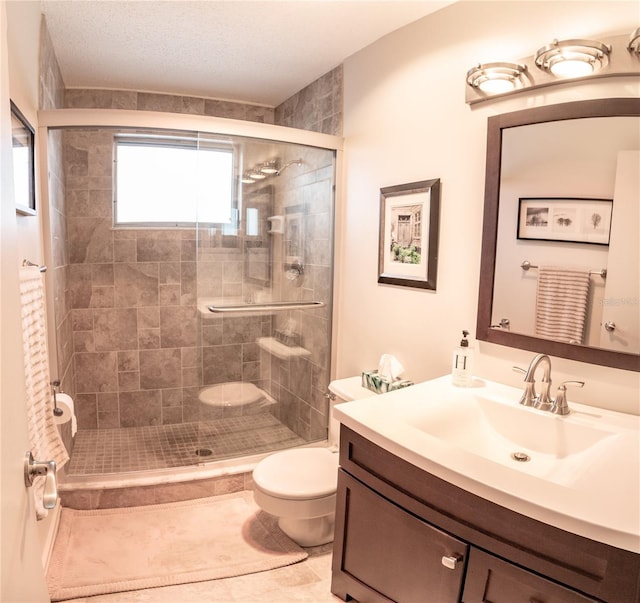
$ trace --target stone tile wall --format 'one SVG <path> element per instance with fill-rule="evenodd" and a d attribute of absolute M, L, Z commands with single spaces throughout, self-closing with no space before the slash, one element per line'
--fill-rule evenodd
<path fill-rule="evenodd" d="M 287 146 L 292 158 L 303 158 L 303 168 L 289 168 L 274 184 L 275 213 L 286 214 L 292 206 L 304 216 L 304 274 L 294 282 L 286 278 L 283 236 L 272 238 L 272 286 L 281 299 L 318 299 L 328 304 L 326 309 L 280 315 L 220 316 L 198 312 L 198 298 L 229 297 L 242 300 L 262 289 L 245 278 L 244 238 L 241 231 L 237 236 L 224 235 L 217 229 L 113 229 L 112 202 L 112 130 L 74 129 L 63 132 L 67 212 L 66 216 L 77 413 L 81 430 L 188 422 L 221 416 L 222 408 L 204 406 L 197 400 L 200 387 L 232 381 L 250 381 L 269 391 L 278 402 L 272 412 L 304 439 L 319 439 L 326 435 L 327 407 L 323 395 L 329 379 L 333 173 L 332 152 Z M 311 357 L 280 360 L 259 349 L 257 338 L 270 336 L 288 317 L 294 320 Z"/>
<path fill-rule="evenodd" d="M 339 136 L 343 134 L 343 69 L 341 65 L 318 79 L 285 101 L 275 109 L 275 123 L 279 125 L 329 134 Z"/>
<path fill-rule="evenodd" d="M 65 93 L 65 108 L 87 108 L 118 109 L 168 112 L 212 116 L 271 124 L 274 123 L 274 109 L 264 106 L 202 98 L 122 90 L 67 89 Z"/>

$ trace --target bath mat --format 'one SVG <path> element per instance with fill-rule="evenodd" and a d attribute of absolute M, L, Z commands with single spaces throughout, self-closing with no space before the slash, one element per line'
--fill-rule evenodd
<path fill-rule="evenodd" d="M 62 509 L 60 524 L 47 575 L 50 596 L 52 601 L 230 577 L 269 570 L 299 562 L 307 557 L 307 553 L 279 530 L 275 519 L 261 511 L 255 504 L 250 491 L 169 504 L 99 510 Z"/>

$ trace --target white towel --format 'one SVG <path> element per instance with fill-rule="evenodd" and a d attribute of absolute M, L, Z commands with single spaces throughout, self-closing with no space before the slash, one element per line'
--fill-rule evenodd
<path fill-rule="evenodd" d="M 36 460 L 41 461 L 55 460 L 58 470 L 68 461 L 69 457 L 54 420 L 53 409 L 53 399 L 50 380 L 45 308 L 45 299 L 43 278 L 37 267 L 22 267 L 20 271 L 20 283 L 21 313 L 23 332 L 23 347 L 25 371 L 25 383 L 28 427 L 30 448 Z M 45 477 L 36 477 L 33 486 L 37 519 L 43 519 L 48 512 L 43 505 L 43 497 Z"/>
<path fill-rule="evenodd" d="M 580 269 L 550 266 L 539 266 L 536 304 L 536 335 L 558 341 L 583 344 L 585 322 L 589 295 L 590 277 L 588 269 Z"/>

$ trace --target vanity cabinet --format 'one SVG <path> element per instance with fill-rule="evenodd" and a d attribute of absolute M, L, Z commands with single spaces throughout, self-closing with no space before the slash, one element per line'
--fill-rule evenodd
<path fill-rule="evenodd" d="M 566 532 L 487 501 L 434 476 L 386 451 L 350 429 L 342 425 L 331 592 L 346 601 L 353 599 L 361 602 L 438 603 L 636 603 L 640 600 L 640 555 Z"/>

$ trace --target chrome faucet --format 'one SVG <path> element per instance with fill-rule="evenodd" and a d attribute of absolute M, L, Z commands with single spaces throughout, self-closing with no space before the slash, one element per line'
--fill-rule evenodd
<path fill-rule="evenodd" d="M 566 381 L 561 384 L 558 389 L 558 394 L 555 400 L 551 397 L 550 393 L 551 383 L 551 362 L 549 357 L 545 354 L 538 354 L 532 360 L 527 371 L 514 365 L 513 369 L 524 374 L 525 389 L 519 402 L 520 404 L 551 412 L 560 415 L 567 415 L 570 411 L 567 403 L 566 390 L 569 384 L 581 387 L 585 386 L 583 381 Z M 540 364 L 544 364 L 544 370 L 542 380 L 542 390 L 540 394 L 536 396 L 535 385 L 535 372 Z"/>

